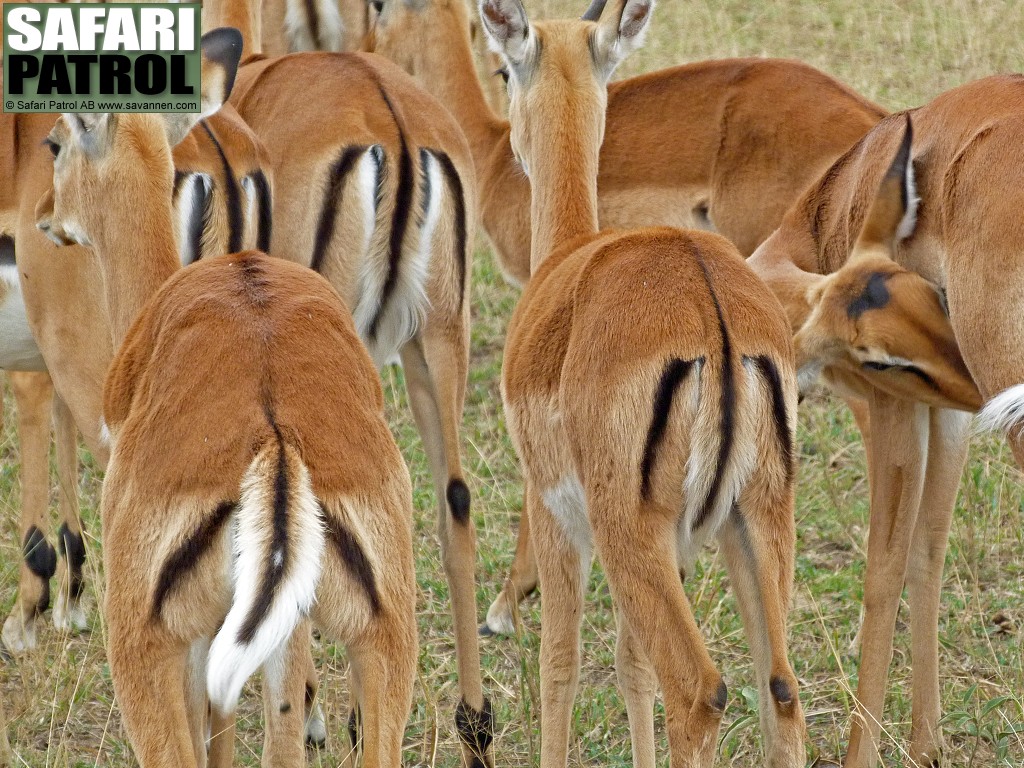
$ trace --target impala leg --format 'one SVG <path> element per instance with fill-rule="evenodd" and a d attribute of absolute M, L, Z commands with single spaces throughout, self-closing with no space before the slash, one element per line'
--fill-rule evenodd
<path fill-rule="evenodd" d="M 208 708 L 209 724 L 208 765 L 212 768 L 227 768 L 234 763 L 235 732 L 236 720 L 234 713 L 230 715 L 222 715 L 213 708 Z M 204 694 L 205 692 L 205 678 L 204 680 Z"/>
<path fill-rule="evenodd" d="M 541 768 L 563 768 L 567 764 L 573 704 L 577 688 L 580 668 L 580 632 L 583 614 L 583 596 L 587 577 L 590 570 L 592 546 L 588 538 L 570 538 L 545 504 L 536 494 L 532 483 L 527 483 L 528 506 L 535 541 L 542 591 L 541 605 L 542 623 L 540 655 L 541 731 Z"/>
<path fill-rule="evenodd" d="M 56 570 L 56 552 L 45 537 L 48 531 L 49 465 L 48 458 L 53 388 L 49 375 L 44 372 L 10 372 L 9 377 L 16 405 L 21 457 L 22 512 L 19 533 L 23 556 L 20 566 L 18 600 L 3 625 L 2 643 L 10 652 L 18 653 L 33 649 L 36 643 L 36 618 L 50 606 L 50 579 Z"/>
<path fill-rule="evenodd" d="M 868 768 L 877 764 L 881 725 L 895 623 L 905 579 L 911 541 L 921 503 L 929 427 L 927 405 L 897 400 L 876 390 L 870 400 L 870 423 L 886 425 L 887 440 L 875 442 L 872 448 L 873 478 L 868 545 L 868 559 L 864 593 L 864 620 L 861 631 L 861 651 L 856 709 L 851 726 L 850 739 L 845 764 L 846 768 Z"/>
<path fill-rule="evenodd" d="M 375 620 L 376 625 L 363 641 L 347 645 L 351 664 L 354 689 L 357 693 L 358 705 L 351 711 L 355 716 L 350 726 L 350 735 L 355 732 L 362 755 L 361 765 L 365 768 L 399 768 L 404 730 L 412 700 L 417 655 L 415 633 L 397 625 L 389 616 L 382 616 Z"/>
<path fill-rule="evenodd" d="M 617 630 L 615 664 L 618 685 L 625 701 L 629 725 L 634 768 L 652 768 L 656 765 L 653 710 L 657 683 L 653 668 L 637 638 L 631 630 L 621 611 L 616 611 Z"/>
<path fill-rule="evenodd" d="M 188 644 L 169 636 L 158 622 L 151 622 L 139 617 L 139 606 L 145 604 L 145 594 L 124 594 L 112 584 L 108 587 L 105 610 L 108 630 L 108 654 L 115 691 L 125 727 L 140 765 L 146 768 L 190 768 L 197 766 L 185 693 Z"/>
<path fill-rule="evenodd" d="M 58 534 L 58 550 L 61 556 L 57 573 L 58 594 L 53 611 L 53 620 L 56 627 L 64 631 L 83 631 L 87 625 L 87 616 L 81 600 L 84 589 L 83 569 L 86 553 L 79 512 L 78 483 L 77 429 L 70 411 L 62 399 L 58 396 L 53 399 L 53 411 L 59 484 L 59 509 L 62 521 Z"/>
<path fill-rule="evenodd" d="M 920 766 L 937 765 L 941 750 L 941 734 L 939 726 L 941 707 L 938 667 L 938 621 L 943 568 L 957 492 L 967 455 L 971 414 L 941 409 L 931 409 L 927 464 L 921 508 L 913 537 L 906 583 L 911 617 L 913 689 L 911 756 Z"/>
<path fill-rule="evenodd" d="M 655 506 L 588 497 L 598 552 L 616 603 L 655 670 L 664 698 L 672 768 L 707 768 L 713 764 L 718 732 L 727 697 L 726 686 L 707 651 L 682 587 L 675 552 L 675 521 Z M 542 568 L 542 603 L 548 597 Z"/>
<path fill-rule="evenodd" d="M 507 578 L 500 593 L 488 609 L 486 622 L 480 626 L 480 636 L 505 635 L 515 635 L 514 611 L 519 604 L 537 588 L 539 580 L 536 561 L 529 529 L 529 517 L 524 498 L 524 505 L 521 513 L 515 555 Z"/>
<path fill-rule="evenodd" d="M 307 671 L 311 664 L 310 646 L 311 642 L 310 626 L 308 621 L 303 621 L 296 627 L 288 644 L 264 665 L 264 681 L 263 696 L 265 733 L 263 753 L 261 764 L 264 768 L 286 768 L 305 765 L 304 730 Z"/>
<path fill-rule="evenodd" d="M 192 643 L 188 653 L 184 685 L 186 712 L 194 757 L 197 767 L 204 768 L 208 765 L 207 734 L 210 715 L 206 689 L 207 660 L 210 642 L 208 638 L 201 638 Z M 218 764 L 222 766 L 229 766 L 230 762 Z M 215 762 L 211 762 L 215 768 L 219 765 Z"/>
<path fill-rule="evenodd" d="M 468 348 L 464 336 L 436 326 L 439 321 L 428 320 L 428 325 L 422 334 L 404 347 L 401 354 L 412 408 L 430 462 L 439 504 L 439 534 L 442 557 L 451 595 L 457 662 L 462 700 L 456 714 L 456 724 L 463 743 L 463 761 L 467 767 L 482 761 L 486 766 L 494 765 L 490 747 L 493 736 L 493 726 L 489 703 L 483 695 L 477 628 L 475 584 L 475 528 L 470 512 L 470 496 L 462 472 L 458 440 L 468 363 Z"/>
<path fill-rule="evenodd" d="M 792 484 L 788 484 L 781 495 L 772 493 L 755 478 L 731 513 L 720 535 L 729 573 L 736 595 L 753 659 L 759 690 L 760 720 L 768 766 L 772 768 L 797 768 L 805 763 L 804 737 L 805 730 L 796 677 L 788 661 L 786 619 L 792 590 L 795 542 Z"/>

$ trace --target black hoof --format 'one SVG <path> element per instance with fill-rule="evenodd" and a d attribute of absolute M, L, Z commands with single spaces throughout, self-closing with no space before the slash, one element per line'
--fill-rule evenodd
<path fill-rule="evenodd" d="M 492 630 L 486 622 L 484 622 L 479 626 L 478 631 L 478 636 L 482 638 L 488 638 L 497 636 L 499 634 Z"/>

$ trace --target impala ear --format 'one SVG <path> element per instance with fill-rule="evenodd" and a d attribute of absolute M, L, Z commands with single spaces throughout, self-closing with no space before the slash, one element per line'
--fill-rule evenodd
<path fill-rule="evenodd" d="M 103 156 L 112 145 L 112 140 L 116 127 L 116 116 L 110 113 L 63 113 L 63 119 L 69 130 L 71 140 L 79 146 L 87 157 L 94 160 Z"/>
<path fill-rule="evenodd" d="M 201 73 L 200 113 L 164 114 L 165 126 L 169 142 L 172 147 L 178 144 L 199 121 L 217 112 L 227 100 L 233 87 L 242 51 L 243 39 L 239 30 L 229 27 L 222 27 L 204 34 L 201 39 L 202 66 Z"/>
<path fill-rule="evenodd" d="M 861 251 L 880 247 L 886 249 L 891 257 L 896 243 L 912 235 L 916 226 L 919 199 L 916 188 L 911 153 L 913 138 L 913 131 L 909 112 L 907 113 L 902 138 L 895 156 L 880 185 L 858 237 L 855 249 Z"/>
<path fill-rule="evenodd" d="M 520 0 L 480 0 L 480 14 L 483 26 L 492 49 L 504 57 L 513 68 L 525 62 L 533 45 L 534 39 L 526 12 Z"/>
<path fill-rule="evenodd" d="M 596 64 L 608 79 L 620 62 L 642 45 L 654 5 L 654 0 L 619 0 L 598 24 L 593 53 Z M 600 17 L 603 4 L 595 3 L 583 18 L 588 18 L 594 11 Z"/>

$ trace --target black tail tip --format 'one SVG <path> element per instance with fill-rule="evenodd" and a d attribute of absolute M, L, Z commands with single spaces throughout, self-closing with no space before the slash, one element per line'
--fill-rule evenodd
<path fill-rule="evenodd" d="M 446 497 L 449 508 L 454 519 L 461 524 L 468 522 L 470 513 L 470 493 L 468 488 L 462 479 L 454 478 L 449 481 L 446 493 Z"/>

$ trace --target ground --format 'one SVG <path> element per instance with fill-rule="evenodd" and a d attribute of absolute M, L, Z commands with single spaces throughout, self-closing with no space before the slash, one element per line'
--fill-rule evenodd
<path fill-rule="evenodd" d="M 647 46 L 622 68 L 621 76 L 701 58 L 764 54 L 802 59 L 829 72 L 889 109 L 909 107 L 972 78 L 1023 68 L 1024 2 L 975 0 L 767 0 L 665 0 L 656 8 Z M 957 506 L 946 566 L 940 622 L 940 653 L 947 766 L 1019 766 L 1024 764 L 1024 482 L 1006 446 L 995 437 L 975 438 Z M 808 719 L 808 759 L 824 764 L 841 759 L 855 689 L 867 519 L 864 453 L 850 416 L 840 401 L 820 394 L 803 401 L 799 429 L 798 538 L 791 650 Z M 38 650 L 14 663 L 0 664 L 0 688 L 12 746 L 24 766 L 134 765 L 119 719 L 102 645 L 104 629 L 95 608 L 101 587 L 101 552 L 97 511 L 101 477 L 83 450 L 82 501 L 88 539 L 92 631 L 70 639 L 47 627 Z M 481 619 L 511 560 L 521 499 L 521 481 L 505 428 L 498 386 L 504 330 L 517 294 L 503 282 L 485 245 L 480 245 L 473 273 L 473 342 L 463 444 L 478 533 L 478 602 Z M 457 766 L 457 742 L 452 723 L 457 694 L 446 585 L 440 565 L 432 487 L 397 369 L 384 371 L 392 426 L 412 469 L 415 490 L 417 571 L 419 580 L 420 676 L 406 737 L 406 764 Z M 713 656 L 729 682 L 730 696 L 720 739 L 718 766 L 758 765 L 756 698 L 748 652 L 721 559 L 709 549 L 687 587 Z M 584 665 L 574 724 L 570 764 L 624 766 L 630 762 L 626 716 L 613 678 L 614 626 L 607 586 L 599 569 L 594 569 L 583 636 Z M 482 645 L 485 683 L 497 716 L 496 752 L 499 766 L 538 765 L 538 601 L 525 605 L 521 638 L 487 640 Z M 14 601 L 17 574 L 18 446 L 11 418 L 6 418 L 0 443 L 0 610 L 5 616 Z M 900 612 L 883 737 L 886 766 L 907 767 L 910 710 L 908 614 L 904 605 Z M 327 752 L 311 756 L 313 765 L 335 766 L 346 747 L 347 694 L 343 650 L 322 643 L 318 651 L 329 736 Z M 262 735 L 257 685 L 252 684 L 243 698 L 237 760 L 257 766 Z M 539 17 L 581 12 L 584 2 L 531 0 L 527 6 Z M 659 723 L 660 765 L 668 752 Z"/>

